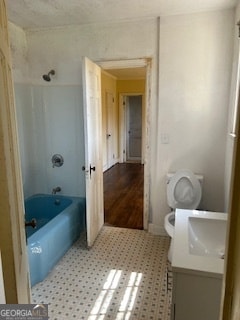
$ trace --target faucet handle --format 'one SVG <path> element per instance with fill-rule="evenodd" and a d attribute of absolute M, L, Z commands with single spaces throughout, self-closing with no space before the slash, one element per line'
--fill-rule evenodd
<path fill-rule="evenodd" d="M 63 165 L 64 161 L 63 157 L 61 156 L 63 155 L 57 154 L 56 154 L 52 156 L 52 162 L 53 168 L 56 167 L 61 167 Z"/>

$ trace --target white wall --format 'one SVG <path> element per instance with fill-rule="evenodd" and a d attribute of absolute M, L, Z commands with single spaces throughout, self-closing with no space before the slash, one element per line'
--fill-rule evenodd
<path fill-rule="evenodd" d="M 37 150 L 34 146 L 34 141 L 33 137 L 34 129 L 34 122 L 32 110 L 32 98 L 31 87 L 28 85 L 20 83 L 15 83 L 14 90 L 15 88 L 15 98 L 17 114 L 18 129 L 19 137 L 20 150 L 21 162 L 22 175 L 24 195 L 26 198 L 34 193 L 33 182 L 35 178 L 34 172 L 35 162 L 35 151 Z"/>
<path fill-rule="evenodd" d="M 85 188 L 84 173 L 81 169 L 85 162 L 84 155 L 83 116 L 80 103 L 81 97 L 81 87 L 77 86 L 43 86 L 24 84 L 15 84 L 16 102 L 21 157 L 24 194 L 25 197 L 38 193 L 51 193 L 54 187 L 59 186 L 62 188 L 61 194 L 76 196 L 85 196 Z M 61 154 L 64 159 L 64 164 L 60 167 L 52 167 L 51 157 L 55 154 Z"/>
<path fill-rule="evenodd" d="M 153 19 L 123 23 L 110 23 L 60 28 L 27 32 L 29 77 L 34 85 L 34 96 L 42 95 L 47 102 L 43 103 L 45 120 L 39 118 L 40 123 L 46 124 L 46 117 L 55 122 L 54 116 L 58 115 L 65 117 L 67 111 L 68 92 L 62 93 L 65 98 L 65 108 L 62 104 L 58 113 L 59 99 L 54 96 L 59 93 L 62 87 L 79 86 L 80 92 L 77 98 L 81 111 L 82 106 L 81 87 L 81 60 L 84 55 L 95 61 L 149 57 L 153 59 L 151 92 L 152 96 L 152 105 L 150 115 L 151 168 L 150 181 L 150 215 L 153 229 L 157 232 L 163 232 L 163 220 L 165 215 L 169 210 L 166 200 L 166 191 L 165 178 L 167 171 L 174 171 L 184 167 L 204 175 L 204 185 L 202 206 L 208 210 L 219 211 L 224 210 L 224 174 L 229 94 L 233 38 L 234 12 L 230 10 L 222 11 L 160 18 L 160 33 L 157 20 Z M 60 152 L 54 148 L 60 130 L 54 129 L 47 131 L 46 138 L 47 148 L 38 153 L 48 158 L 51 152 Z M 51 83 L 45 83 L 47 98 L 42 87 L 43 83 L 41 76 L 51 69 L 56 69 L 56 74 Z M 167 134 L 169 138 L 169 144 L 161 144 L 161 134 Z M 81 180 L 78 169 L 78 162 L 74 162 L 72 169 Z M 83 132 L 82 125 L 72 130 L 70 134 Z M 80 153 L 82 147 L 79 143 L 76 151 Z M 49 167 L 47 175 L 51 176 L 51 171 Z M 14 61 L 17 53 L 13 52 Z M 159 75 L 157 74 L 159 62 Z M 70 116 L 68 123 L 72 121 Z"/>
<path fill-rule="evenodd" d="M 234 146 L 235 142 L 235 138 L 230 135 L 233 130 L 233 124 L 235 104 L 238 100 L 238 93 L 237 78 L 238 74 L 239 44 L 239 29 L 237 23 L 240 19 L 240 4 L 238 4 L 235 14 L 234 35 L 234 46 L 233 57 L 232 70 L 231 87 L 229 103 L 228 129 L 226 149 L 225 168 L 225 210 L 228 210 L 229 206 L 229 197 L 230 189 L 231 175 L 231 171 L 233 159 Z"/>
<path fill-rule="evenodd" d="M 42 80 L 42 74 L 46 73 L 50 70 L 44 70 L 35 85 L 31 78 L 28 67 L 29 67 L 28 46 L 25 32 L 21 29 L 10 23 L 10 36 L 13 59 L 13 64 L 17 115 L 21 158 L 24 195 L 26 197 L 36 193 L 50 193 L 54 187 L 59 186 L 62 188 L 62 194 L 81 196 L 85 196 L 85 189 L 84 172 L 80 169 L 84 163 L 84 153 L 83 116 L 81 98 L 82 89 L 80 85 L 68 85 L 54 86 L 51 82 L 50 85 Z M 64 165 L 59 168 L 52 168 L 51 158 L 54 153 L 59 153 L 63 155 L 64 159 Z"/>
<path fill-rule="evenodd" d="M 167 172 L 173 172 L 182 168 L 187 168 L 196 173 L 203 174 L 204 178 L 202 208 L 214 211 L 224 211 L 224 176 L 228 107 L 233 36 L 233 10 L 214 12 L 161 18 L 160 29 L 159 106 L 158 121 L 159 125 L 157 158 L 158 162 L 155 185 L 153 192 L 152 204 L 155 209 L 153 223 L 157 225 L 163 225 L 164 214 L 169 211 L 166 201 L 166 191 L 165 176 Z M 161 134 L 167 134 L 169 138 L 169 144 L 161 144 Z"/>
<path fill-rule="evenodd" d="M 18 126 L 23 180 L 24 196 L 27 197 L 36 193 L 50 193 L 54 187 L 59 186 L 62 188 L 62 194 L 77 196 L 85 196 L 85 185 L 84 172 L 80 169 L 85 162 L 84 154 L 83 113 L 81 100 L 82 98 L 82 89 L 80 85 L 61 85 L 57 86 L 51 83 L 47 83 L 42 80 L 42 74 L 46 73 L 50 70 L 44 69 L 38 79 L 34 84 L 29 71 L 29 61 L 27 40 L 25 32 L 20 28 L 10 23 L 9 25 L 11 46 L 13 58 L 13 68 Z M 54 153 L 60 153 L 64 158 L 64 165 L 59 168 L 52 168 L 51 158 Z"/>
<path fill-rule="evenodd" d="M 24 83 L 28 82 L 28 46 L 27 41 L 26 34 L 22 29 L 15 25 L 10 22 L 9 23 L 8 28 L 9 30 L 10 44 L 12 56 L 13 57 L 12 62 L 13 66 L 14 82 L 20 82 Z"/>
<path fill-rule="evenodd" d="M 88 56 L 91 60 L 96 61 L 116 59 L 126 59 L 142 57 L 155 57 L 157 48 L 156 38 L 157 24 L 154 19 L 149 19 L 143 21 L 97 24 L 59 28 L 48 30 L 27 32 L 29 68 L 31 80 L 38 83 L 43 73 L 52 68 L 56 70 L 56 74 L 54 84 L 81 84 L 82 80 L 81 60 L 83 56 Z"/>

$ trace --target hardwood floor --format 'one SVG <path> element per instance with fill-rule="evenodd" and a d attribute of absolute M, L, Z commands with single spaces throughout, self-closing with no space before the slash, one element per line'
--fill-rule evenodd
<path fill-rule="evenodd" d="M 106 225 L 128 228 L 139 229 L 143 229 L 143 193 L 144 171 L 144 166 L 136 163 L 120 163 L 122 164 L 117 164 L 105 172 L 104 173 L 104 219 Z"/>

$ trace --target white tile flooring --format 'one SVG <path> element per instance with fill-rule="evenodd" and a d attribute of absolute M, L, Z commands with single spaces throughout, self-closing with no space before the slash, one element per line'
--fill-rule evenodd
<path fill-rule="evenodd" d="M 32 288 L 32 303 L 49 303 L 49 319 L 54 320 L 97 320 L 110 319 L 118 320 L 123 319 L 170 320 L 171 282 L 166 278 L 169 267 L 167 260 L 167 252 L 169 244 L 169 238 L 152 235 L 144 231 L 109 227 L 104 226 L 94 245 L 90 250 L 86 249 L 86 243 L 84 234 L 70 249 L 51 272 L 45 280 Z"/>

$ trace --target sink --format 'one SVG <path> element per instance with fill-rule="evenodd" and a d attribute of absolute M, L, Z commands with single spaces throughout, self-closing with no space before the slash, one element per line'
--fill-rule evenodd
<path fill-rule="evenodd" d="M 188 222 L 188 232 L 189 250 L 190 254 L 202 256 L 214 257 L 222 259 L 224 258 L 225 250 L 226 225 L 226 220 L 211 219 L 207 218 L 193 217 L 189 217 Z"/>
<path fill-rule="evenodd" d="M 183 272 L 198 274 L 211 277 L 222 278 L 223 274 L 224 266 L 225 242 L 227 225 L 227 214 L 222 212 L 215 212 L 196 210 L 176 209 L 175 218 L 175 225 L 173 249 L 172 270 L 178 272 Z"/>

